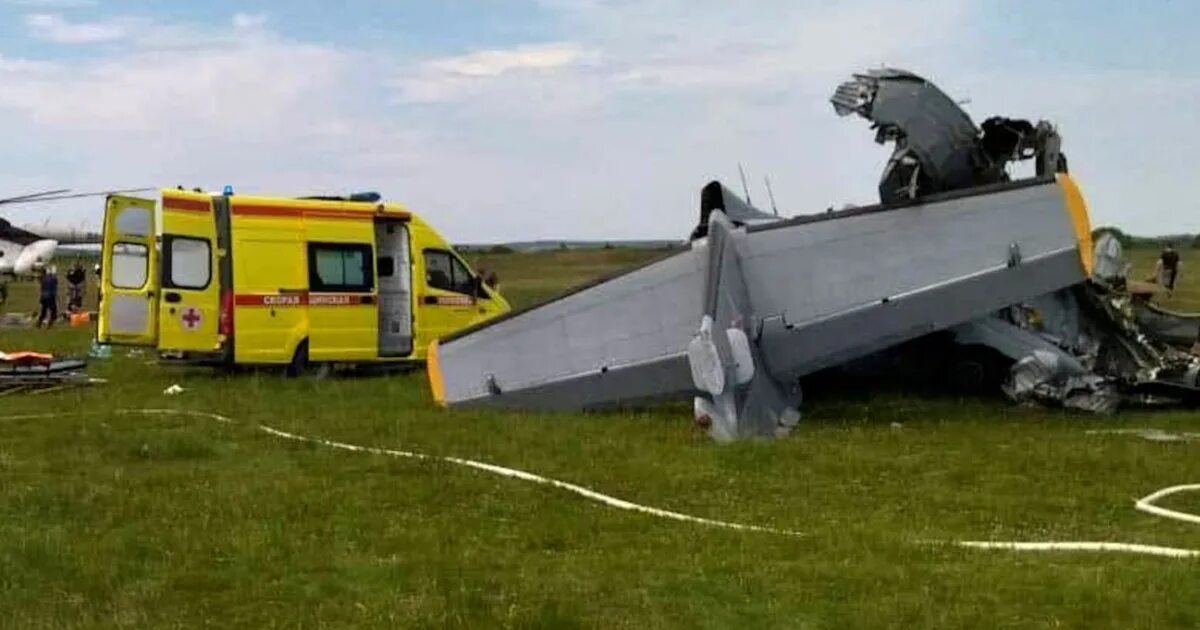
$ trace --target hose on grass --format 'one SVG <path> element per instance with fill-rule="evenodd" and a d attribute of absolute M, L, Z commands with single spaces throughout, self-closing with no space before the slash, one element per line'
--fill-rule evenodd
<path fill-rule="evenodd" d="M 805 536 L 800 531 L 711 519 L 635 503 L 596 491 L 586 487 L 520 470 L 458 457 L 430 455 L 419 452 L 364 446 L 291 433 L 263 424 L 255 424 L 256 430 L 280 439 L 323 446 L 337 450 L 416 460 L 434 460 L 506 477 L 555 488 L 613 508 L 645 514 L 655 517 L 739 531 L 760 532 L 794 537 Z M 1200 558 L 1200 550 L 1166 547 L 1133 543 L 1080 541 L 1062 542 L 995 541 L 953 541 L 958 546 L 977 549 L 995 549 L 1015 551 L 1076 551 L 1133 553 L 1172 558 Z M 1200 484 L 1184 484 L 1161 489 L 1136 501 L 1134 509 L 1165 518 L 1200 525 L 1200 516 L 1161 507 L 1154 504 L 1165 497 L 1184 492 L 1200 491 Z M 121 415 L 180 416 L 207 419 L 223 424 L 238 425 L 234 419 L 213 412 L 173 409 L 122 409 L 115 412 Z M 84 414 L 80 413 L 36 414 L 6 417 L 7 420 L 41 419 Z"/>
<path fill-rule="evenodd" d="M 983 541 L 959 541 L 960 546 L 981 549 L 998 549 L 1016 551 L 1077 551 L 1120 552 L 1179 558 L 1200 558 L 1200 550 L 1184 549 L 1131 543 L 1078 541 L 1074 542 Z M 1161 517 L 1193 524 L 1200 524 L 1200 516 L 1161 507 L 1155 503 L 1166 497 L 1180 493 L 1200 491 L 1200 484 L 1184 484 L 1164 488 L 1136 500 L 1134 506 L 1139 511 Z M 1087 434 L 1132 435 L 1158 441 L 1184 441 L 1200 438 L 1200 434 L 1192 433 L 1171 434 L 1157 429 L 1134 428 L 1086 431 Z"/>
<path fill-rule="evenodd" d="M 437 456 L 417 452 L 364 446 L 295 434 L 262 424 L 256 424 L 256 428 L 263 433 L 286 440 L 319 445 L 339 450 L 408 459 L 439 461 L 541 485 L 549 486 L 572 493 L 613 508 L 642 513 L 661 518 L 734 530 L 760 532 L 790 536 L 803 536 L 801 532 L 790 530 L 711 519 L 639 504 L 598 492 L 582 486 L 520 470 L 478 461 L 450 456 Z M 180 415 L 205 418 L 226 424 L 237 424 L 233 419 L 214 413 L 195 411 L 164 409 L 140 409 L 136 410 L 118 410 L 120 414 L 155 415 Z"/>

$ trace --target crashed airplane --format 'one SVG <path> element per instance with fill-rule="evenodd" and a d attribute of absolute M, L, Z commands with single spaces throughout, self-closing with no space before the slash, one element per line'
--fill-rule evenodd
<path fill-rule="evenodd" d="M 544 410 L 578 410 L 628 406 L 666 398 L 693 397 L 696 420 L 717 440 L 784 435 L 800 420 L 801 378 L 937 340 L 1004 365 L 1003 390 L 1015 400 L 1041 400 L 1105 413 L 1129 398 L 1142 401 L 1191 399 L 1198 365 L 1190 356 L 1141 334 L 1111 285 L 1092 279 L 1093 256 L 1090 225 L 1082 194 L 1069 175 L 1058 134 L 1050 123 L 993 117 L 978 127 L 956 103 L 930 82 L 903 70 L 882 69 L 860 74 L 838 87 L 831 100 L 837 114 L 870 120 L 878 142 L 894 146 L 879 185 L 880 205 L 783 219 L 753 207 L 716 181 L 702 189 L 700 217 L 687 250 L 433 343 L 427 366 L 435 399 L 446 406 L 491 406 Z M 1011 181 L 1006 166 L 1021 159 L 1035 161 L 1034 176 Z"/>

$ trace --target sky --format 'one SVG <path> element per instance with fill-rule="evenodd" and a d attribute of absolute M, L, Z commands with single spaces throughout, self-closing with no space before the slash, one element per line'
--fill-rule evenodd
<path fill-rule="evenodd" d="M 1199 139 L 1200 45 L 1190 32 L 1200 18 L 1200 3 L 1090 1 L 834 0 L 602 0 L 276 1 L 0 0 L 0 197 L 59 187 L 78 191 L 173 185 L 294 196 L 374 190 L 419 212 L 454 242 L 572 239 L 684 238 L 697 219 L 700 187 L 716 178 L 739 190 L 738 163 L 746 167 L 753 202 L 768 206 L 764 177 L 769 177 L 781 214 L 790 215 L 876 201 L 876 182 L 890 150 L 874 143 L 866 120 L 836 117 L 828 99 L 836 85 L 858 71 L 887 64 L 926 76 L 964 105 L 977 122 L 993 114 L 1055 122 L 1096 225 L 1117 225 L 1138 234 L 1200 232 L 1191 155 Z M 102 202 L 93 200 L 5 208 L 13 223 L 99 224 Z"/>

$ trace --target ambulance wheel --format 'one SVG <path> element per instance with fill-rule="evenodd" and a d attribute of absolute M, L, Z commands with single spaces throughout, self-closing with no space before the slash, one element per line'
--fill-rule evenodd
<path fill-rule="evenodd" d="M 296 378 L 304 374 L 307 370 L 309 366 L 308 353 L 308 344 L 306 339 L 298 345 L 289 364 L 285 369 L 285 376 L 288 378 Z"/>

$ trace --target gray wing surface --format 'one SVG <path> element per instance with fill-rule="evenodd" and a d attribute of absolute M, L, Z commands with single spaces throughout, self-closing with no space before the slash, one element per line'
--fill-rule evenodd
<path fill-rule="evenodd" d="M 782 382 L 927 334 L 979 318 L 1006 306 L 1084 281 L 1086 276 L 1061 185 L 1048 179 L 895 207 L 877 207 L 794 219 L 765 226 L 740 227 L 734 233 L 750 317 L 747 327 L 769 374 Z M 708 238 L 694 241 L 690 250 L 440 344 L 431 365 L 444 403 L 452 406 L 487 404 L 533 409 L 586 409 L 695 393 L 686 351 L 711 298 L 708 247 Z"/>
<path fill-rule="evenodd" d="M 690 392 L 692 385 L 685 351 L 702 308 L 706 265 L 704 247 L 692 249 L 441 344 L 436 352 L 448 404 L 476 401 L 543 409 L 578 409 Z"/>

